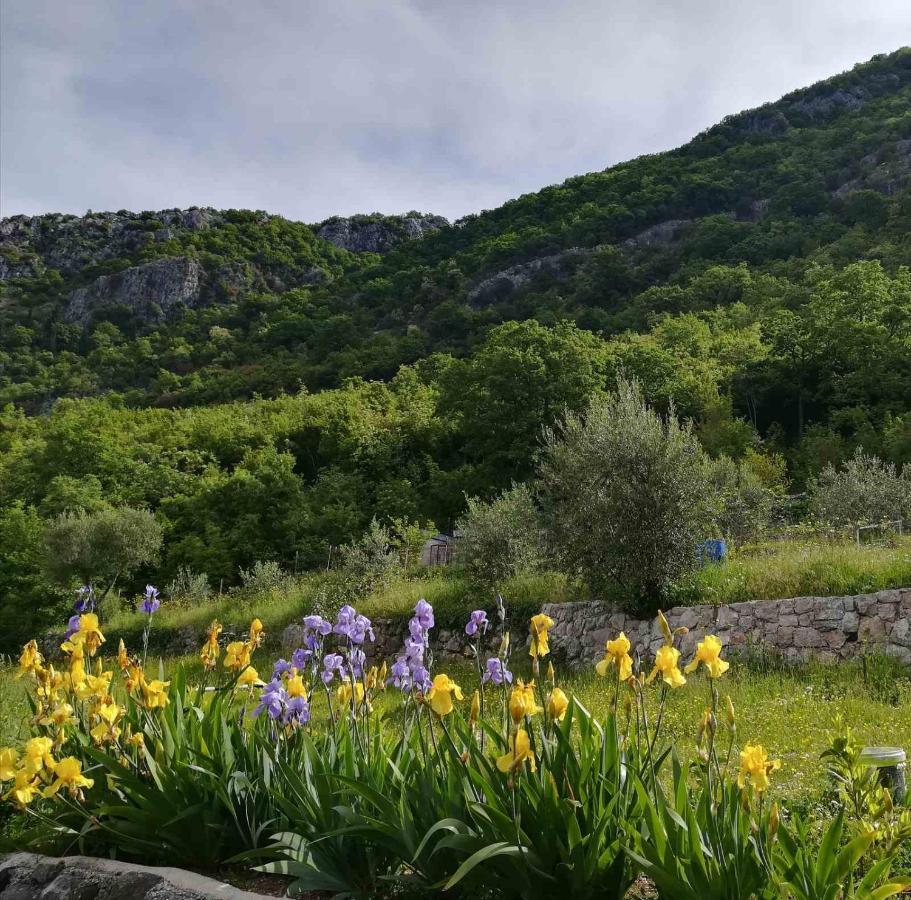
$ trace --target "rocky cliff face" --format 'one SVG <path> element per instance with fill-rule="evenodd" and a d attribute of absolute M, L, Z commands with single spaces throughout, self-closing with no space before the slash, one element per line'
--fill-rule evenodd
<path fill-rule="evenodd" d="M 333 217 L 315 227 L 317 236 L 342 249 L 357 253 L 369 252 L 386 254 L 404 241 L 418 239 L 449 225 L 448 220 L 443 217 L 429 214 L 410 213 L 404 216 L 371 216 Z"/>
<path fill-rule="evenodd" d="M 66 320 L 86 326 L 99 314 L 123 306 L 131 313 L 150 323 L 161 323 L 177 311 L 195 306 L 199 303 L 204 281 L 204 270 L 197 259 L 188 257 L 172 257 L 155 261 L 110 275 L 100 277 L 88 286 L 76 290 L 70 295 L 64 314 Z"/>
<path fill-rule="evenodd" d="M 82 217 L 62 214 L 50 214 L 39 216 L 14 216 L 0 220 L 0 258 L 16 255 L 29 258 L 40 269 L 55 269 L 65 276 L 73 274 L 88 265 L 103 263 L 113 259 L 129 257 L 148 245 L 165 242 L 180 233 L 198 231 L 224 222 L 224 216 L 214 209 L 192 208 L 186 210 L 170 209 L 150 213 L 112 212 L 89 213 Z M 6 273 L 0 265 L 0 280 L 19 276 L 12 270 Z"/>
<path fill-rule="evenodd" d="M 32 278 L 53 271 L 64 277 L 64 319 L 87 328 L 98 317 L 115 310 L 124 310 L 147 325 L 158 325 L 184 310 L 254 290 L 280 293 L 296 287 L 316 284 L 332 276 L 315 262 L 339 253 L 318 241 L 307 226 L 257 212 L 242 215 L 241 222 L 267 228 L 277 223 L 294 228 L 304 254 L 312 241 L 310 256 L 288 253 L 281 234 L 276 240 L 277 255 L 259 254 L 256 248 L 244 259 L 245 243 L 235 232 L 224 235 L 234 256 L 219 261 L 220 235 L 203 236 L 196 233 L 233 228 L 239 215 L 205 208 L 137 213 L 121 212 L 89 213 L 81 217 L 69 215 L 15 216 L 0 220 L 0 286 L 24 278 Z"/>

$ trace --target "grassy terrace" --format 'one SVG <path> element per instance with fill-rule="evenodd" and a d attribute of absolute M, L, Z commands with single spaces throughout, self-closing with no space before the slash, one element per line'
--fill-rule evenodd
<path fill-rule="evenodd" d="M 681 605 L 766 600 L 798 596 L 845 595 L 911 585 L 911 535 L 884 544 L 859 547 L 851 541 L 836 542 L 813 538 L 751 544 L 731 554 L 724 563 L 704 567 L 676 587 L 674 602 Z M 201 635 L 213 617 L 227 623 L 244 623 L 255 614 L 261 618 L 274 643 L 284 625 L 320 606 L 334 609 L 338 604 L 321 575 L 310 575 L 289 581 L 286 587 L 265 593 L 227 593 L 193 606 L 164 603 L 155 617 L 155 631 L 160 639 L 162 632 L 192 629 Z M 427 572 L 393 580 L 357 603 L 358 610 L 372 618 L 389 617 L 407 619 L 416 601 L 422 596 L 433 602 L 439 624 L 459 624 L 470 609 L 492 605 L 493 590 L 471 584 L 455 571 Z M 518 620 L 536 612 L 542 603 L 582 599 L 580 589 L 561 574 L 550 572 L 513 578 L 503 584 L 500 589 Z M 113 633 L 139 633 L 144 622 L 142 615 L 121 610 L 110 617 L 107 630 Z"/>

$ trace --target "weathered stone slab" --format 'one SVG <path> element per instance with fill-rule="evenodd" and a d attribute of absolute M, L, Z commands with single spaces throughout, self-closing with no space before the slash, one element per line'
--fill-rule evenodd
<path fill-rule="evenodd" d="M 5 856 L 0 863 L 0 900 L 101 900 L 268 900 L 266 895 L 242 891 L 228 884 L 180 869 L 168 867 L 148 867 L 99 858 L 76 856 L 57 859 L 29 853 L 15 853 Z"/>

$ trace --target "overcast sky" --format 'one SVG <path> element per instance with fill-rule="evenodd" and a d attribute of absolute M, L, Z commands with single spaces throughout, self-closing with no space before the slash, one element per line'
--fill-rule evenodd
<path fill-rule="evenodd" d="M 754 106 L 911 41 L 911 2 L 901 0 L 417 0 L 0 0 L 0 212 L 4 214 L 202 206 L 260 208 L 312 223 L 334 214 L 426 210 L 452 217 L 498 205 L 509 198 L 628 158 L 677 146 L 725 115 Z"/>

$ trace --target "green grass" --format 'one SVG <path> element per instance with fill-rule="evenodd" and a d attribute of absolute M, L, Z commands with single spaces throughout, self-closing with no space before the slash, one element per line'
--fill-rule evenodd
<path fill-rule="evenodd" d="M 859 547 L 852 542 L 837 542 L 814 539 L 779 541 L 748 545 L 732 552 L 724 563 L 703 567 L 678 585 L 668 604 L 723 603 L 801 596 L 847 595 L 911 585 L 911 535 L 885 544 Z M 341 604 L 324 575 L 312 574 L 288 581 L 287 587 L 264 593 L 236 591 L 213 596 L 201 604 L 176 606 L 166 601 L 154 618 L 151 647 L 166 653 L 176 632 L 189 630 L 201 638 L 213 617 L 227 624 L 243 626 L 255 615 L 262 619 L 272 647 L 277 646 L 284 626 L 313 610 L 329 615 Z M 397 578 L 357 602 L 358 609 L 372 618 L 407 619 L 418 598 L 425 597 L 435 606 L 438 626 L 458 627 L 472 608 L 493 608 L 494 589 L 477 586 L 454 570 L 438 570 Z M 554 571 L 513 577 L 499 587 L 517 624 L 539 610 L 542 603 L 570 601 L 584 597 L 584 589 L 565 576 Z M 106 631 L 135 644 L 145 622 L 143 615 L 119 610 L 106 622 Z"/>
<path fill-rule="evenodd" d="M 894 587 L 911 586 L 911 536 L 894 539 L 887 544 L 859 546 L 852 541 L 832 541 L 813 539 L 779 541 L 748 545 L 732 554 L 721 564 L 705 566 L 678 585 L 674 595 L 682 602 L 723 604 L 732 602 L 766 600 L 803 596 L 836 596 L 872 592 Z"/>

